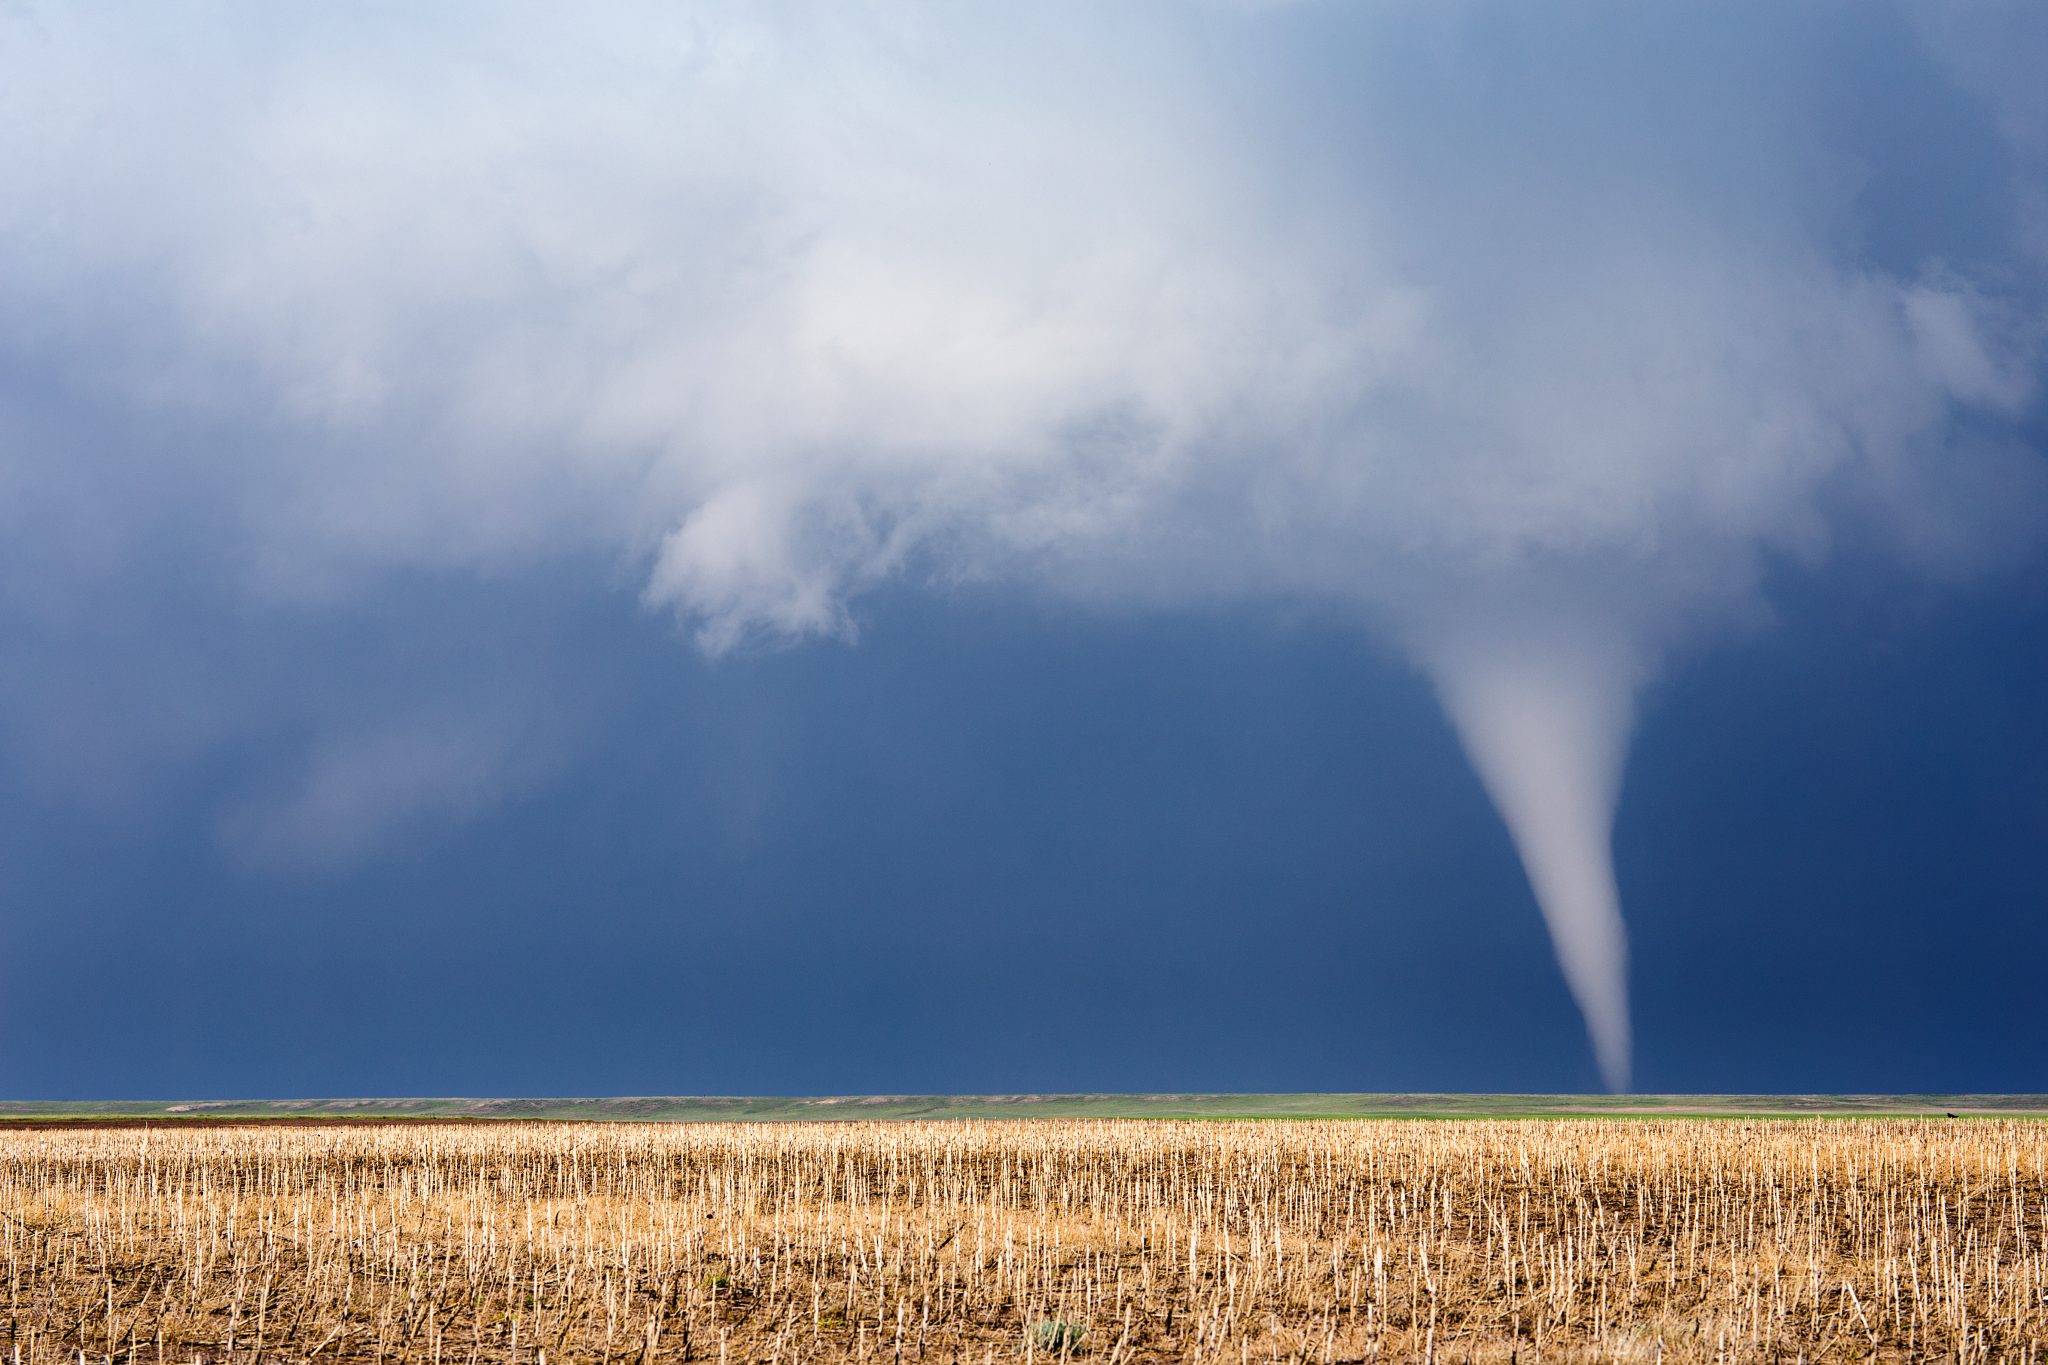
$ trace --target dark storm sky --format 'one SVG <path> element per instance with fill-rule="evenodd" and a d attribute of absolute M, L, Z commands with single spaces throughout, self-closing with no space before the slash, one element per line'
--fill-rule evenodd
<path fill-rule="evenodd" d="M 269 13 L 202 4 L 141 19 L 29 2 L 0 13 L 0 1096 L 20 1098 L 1250 1090 L 1592 1090 L 1622 1074 L 1646 1091 L 2048 1091 L 2048 96 L 2048 17 L 2028 4 L 1639 7 L 1149 1 L 994 8 L 714 1 L 579 15 L 522 4 Z M 1625 1007 L 1602 934 L 1609 793 L 1619 773 L 1611 846 L 1628 946 Z M 1522 859 L 1562 873 L 1542 915 Z"/>
<path fill-rule="evenodd" d="M 210 817 L 262 754 L 221 754 L 125 812 L 53 807 L 12 786 L 4 820 L 9 904 L 2 1091 L 26 1097 L 421 1094 L 970 1092 L 1091 1089 L 1592 1089 L 1598 1083 L 1514 855 L 1422 684 L 1347 629 L 1226 613 L 1123 620 L 985 598 L 880 603 L 862 643 L 707 664 L 615 593 L 436 584 L 347 644 L 371 687 L 402 687 L 446 650 L 488 669 L 529 667 L 537 608 L 586 661 L 559 685 L 604 697 L 603 720 L 550 782 L 462 823 L 403 831 L 373 858 L 255 871 L 224 854 Z M 1654 695 L 1628 771 L 1616 847 L 1634 943 L 1640 1087 L 1653 1090 L 2039 1090 L 2048 902 L 2048 594 L 2014 581 L 1932 609 L 1889 593 L 1801 599 L 1775 624 L 1690 663 Z"/>

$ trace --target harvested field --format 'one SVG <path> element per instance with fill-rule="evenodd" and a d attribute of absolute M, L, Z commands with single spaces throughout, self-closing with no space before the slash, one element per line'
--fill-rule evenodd
<path fill-rule="evenodd" d="M 2048 1127 L 2031 1121 L 989 1122 L 748 1125 L 522 1124 L 154 1128 L 0 1132 L 0 1219 L 8 1297 L 0 1350 L 23 1361 L 569 1361 L 1038 1360 L 1068 1356 L 1105 1361 L 2033 1359 L 2048 1336 Z"/>

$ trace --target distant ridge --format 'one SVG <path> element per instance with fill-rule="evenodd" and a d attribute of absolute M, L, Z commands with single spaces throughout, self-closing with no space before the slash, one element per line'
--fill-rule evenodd
<path fill-rule="evenodd" d="M 1356 1094 L 1044 1094 L 944 1096 L 490 1098 L 394 1098 L 149 1101 L 0 1101 L 0 1122 L 268 1119 L 425 1119 L 645 1121 L 811 1121 L 1027 1118 L 1172 1118 L 1195 1119 L 1468 1117 L 1842 1117 L 2048 1116 L 2048 1095 L 1712 1095 Z"/>

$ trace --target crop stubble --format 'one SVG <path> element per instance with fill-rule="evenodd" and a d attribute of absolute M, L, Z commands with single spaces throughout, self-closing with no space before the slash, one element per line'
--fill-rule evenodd
<path fill-rule="evenodd" d="M 0 1220 L 8 1295 L 0 1351 L 23 1362 L 292 1361 L 572 1362 L 1045 1359 L 1042 1343 L 1097 1361 L 2033 1358 L 2048 1333 L 2048 1126 L 2022 1120 L 1662 1121 L 933 1122 L 745 1125 L 497 1123 L 0 1132 Z"/>

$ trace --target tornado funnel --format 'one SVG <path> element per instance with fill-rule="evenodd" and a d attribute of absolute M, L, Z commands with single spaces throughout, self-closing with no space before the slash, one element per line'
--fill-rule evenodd
<path fill-rule="evenodd" d="M 1627 650 L 1570 637 L 1536 642 L 1464 643 L 1432 649 L 1424 657 L 1448 716 L 1510 834 L 1548 928 L 1565 980 L 1583 1015 L 1603 1079 L 1611 1091 L 1629 1088 L 1631 1053 L 1626 940 L 1611 853 L 1612 823 L 1641 672 Z"/>

